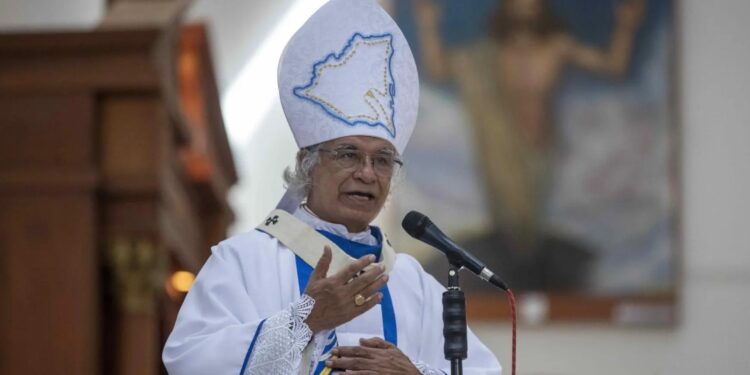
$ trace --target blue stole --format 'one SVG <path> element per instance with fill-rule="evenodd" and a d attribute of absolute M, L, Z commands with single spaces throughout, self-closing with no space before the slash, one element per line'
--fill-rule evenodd
<path fill-rule="evenodd" d="M 374 254 L 379 261 L 382 250 L 382 235 L 380 231 L 377 227 L 370 227 L 372 233 L 378 241 L 377 245 L 368 245 L 352 241 L 345 238 L 323 230 L 317 231 L 333 242 L 346 253 L 353 258 L 357 259 L 368 254 Z M 387 285 L 379 291 L 384 294 L 381 303 L 382 316 L 384 335 L 384 339 L 394 345 L 397 345 L 397 332 L 395 314 L 391 297 Z M 300 257 L 295 256 L 297 271 L 300 294 L 304 293 L 314 266 L 306 264 Z M 331 369 L 325 367 L 324 361 L 332 348 L 338 345 L 334 329 L 329 336 L 328 341 L 324 349 L 322 358 L 316 367 L 314 374 L 319 374 L 324 375 L 330 373 Z"/>

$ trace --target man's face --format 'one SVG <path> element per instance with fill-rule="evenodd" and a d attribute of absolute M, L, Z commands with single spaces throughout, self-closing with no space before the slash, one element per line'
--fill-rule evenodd
<path fill-rule="evenodd" d="M 389 142 L 379 138 L 364 136 L 348 136 L 323 143 L 323 150 L 333 150 L 335 153 L 321 151 L 320 162 L 312 171 L 312 185 L 307 202 L 308 207 L 323 220 L 334 223 L 345 225 L 350 232 L 357 232 L 364 231 L 372 220 L 376 217 L 383 206 L 390 189 L 391 177 L 377 173 L 370 161 L 373 155 L 379 155 L 384 154 L 395 155 L 395 150 Z M 343 168 L 336 160 L 335 151 L 357 151 L 370 155 L 366 163 L 360 163 L 350 168 Z"/>

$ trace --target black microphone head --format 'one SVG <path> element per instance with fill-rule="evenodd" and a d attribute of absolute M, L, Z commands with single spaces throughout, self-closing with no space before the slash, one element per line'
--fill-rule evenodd
<path fill-rule="evenodd" d="M 430 219 L 426 216 L 416 211 L 410 211 L 404 218 L 402 222 L 402 226 L 405 231 L 410 235 L 415 238 L 420 239 L 423 235 L 427 226 L 431 223 Z"/>

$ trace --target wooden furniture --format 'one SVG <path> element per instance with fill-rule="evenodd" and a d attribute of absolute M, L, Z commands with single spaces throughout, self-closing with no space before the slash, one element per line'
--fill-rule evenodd
<path fill-rule="evenodd" d="M 190 26 L 176 33 L 156 28 L 79 32 L 0 35 L 0 286 L 0 374 L 155 374 L 163 371 L 160 358 L 161 346 L 174 321 L 181 295 L 165 293 L 165 280 L 171 272 L 182 268 L 196 273 L 209 254 L 209 246 L 221 240 L 234 217 L 224 197 L 237 178 L 224 129 L 205 34 L 201 26 Z"/>

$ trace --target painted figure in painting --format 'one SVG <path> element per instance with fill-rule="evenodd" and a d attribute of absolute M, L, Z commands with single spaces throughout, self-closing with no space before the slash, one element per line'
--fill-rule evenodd
<path fill-rule="evenodd" d="M 414 0 L 423 65 L 430 78 L 439 81 L 450 79 L 457 85 L 463 102 L 471 117 L 478 161 L 484 176 L 488 207 L 495 229 L 508 249 L 524 258 L 538 258 L 551 247 L 559 248 L 559 241 L 551 239 L 554 235 L 546 231 L 542 216 L 545 188 L 549 186 L 550 159 L 555 137 L 551 112 L 553 95 L 566 66 L 571 65 L 599 74 L 617 78 L 627 72 L 634 40 L 644 13 L 644 0 L 629 0 L 618 3 L 615 10 L 615 24 L 608 46 L 602 50 L 576 40 L 542 0 L 506 0 L 499 3 L 489 25 L 488 37 L 479 42 L 448 48 L 441 39 L 439 29 L 442 15 L 439 3 L 433 0 Z M 536 281 L 515 281 L 530 287 L 547 287 Z"/>

